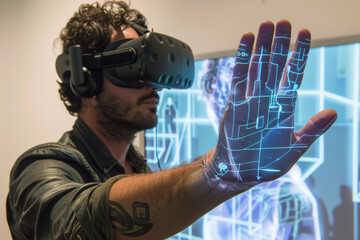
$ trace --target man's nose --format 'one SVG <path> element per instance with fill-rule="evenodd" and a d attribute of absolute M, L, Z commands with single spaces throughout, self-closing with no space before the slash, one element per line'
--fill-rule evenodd
<path fill-rule="evenodd" d="M 160 91 L 163 89 L 161 88 L 150 85 L 146 85 L 146 87 L 153 91 Z"/>

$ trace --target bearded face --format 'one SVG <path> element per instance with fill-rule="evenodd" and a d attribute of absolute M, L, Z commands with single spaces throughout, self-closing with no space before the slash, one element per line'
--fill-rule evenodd
<path fill-rule="evenodd" d="M 105 85 L 102 92 L 97 97 L 96 111 L 98 116 L 98 124 L 101 126 L 104 136 L 111 140 L 121 141 L 130 136 L 133 137 L 135 133 L 147 129 L 153 128 L 157 123 L 157 116 L 156 114 L 158 101 L 159 97 L 155 88 L 151 87 L 145 87 L 141 89 L 122 88 L 112 85 L 109 89 L 109 85 Z"/>

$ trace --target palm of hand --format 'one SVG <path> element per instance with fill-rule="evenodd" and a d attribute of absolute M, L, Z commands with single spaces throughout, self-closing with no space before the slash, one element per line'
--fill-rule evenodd
<path fill-rule="evenodd" d="M 267 181 L 276 179 L 289 169 L 298 160 L 293 155 L 300 155 L 303 149 L 307 149 L 308 145 L 298 144 L 294 135 L 293 114 L 293 97 L 289 96 L 274 97 L 270 95 L 259 97 L 253 97 L 246 101 L 240 103 L 229 101 L 226 112 L 226 117 L 223 121 L 224 125 L 220 134 L 218 145 L 218 154 L 225 157 L 219 174 L 224 176 L 228 171 L 234 175 L 241 181 Z M 249 113 L 243 118 L 236 118 L 240 113 Z M 288 108 L 290 112 L 286 113 L 282 112 L 283 108 Z M 279 105 L 279 97 L 282 101 Z"/>

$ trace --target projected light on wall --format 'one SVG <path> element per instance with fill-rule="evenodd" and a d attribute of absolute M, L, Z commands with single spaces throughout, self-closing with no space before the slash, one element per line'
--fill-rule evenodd
<path fill-rule="evenodd" d="M 237 239 L 295 239 L 300 236 L 309 239 L 326 239 L 330 236 L 336 238 L 340 229 L 347 231 L 350 236 L 358 236 L 356 231 L 357 207 L 356 202 L 360 202 L 359 175 L 359 114 L 360 110 L 359 91 L 360 44 L 354 44 L 315 48 L 311 49 L 302 85 L 299 92 L 295 115 L 295 129 L 301 128 L 311 116 L 323 109 L 332 108 L 338 112 L 339 116 L 332 129 L 317 141 L 300 160 L 294 170 L 277 181 L 260 185 L 245 194 L 240 195 L 223 204 L 192 226 L 170 239 Z M 191 162 L 195 158 L 201 156 L 216 145 L 219 120 L 217 114 L 226 103 L 234 58 L 205 59 L 195 62 L 196 81 L 192 88 L 187 90 L 164 90 L 160 92 L 160 100 L 158 112 L 159 120 L 157 128 L 145 132 L 146 145 L 145 149 L 148 162 L 153 170 L 157 170 L 159 164 L 163 170 L 182 164 Z M 347 219 L 342 219 L 336 215 L 340 211 L 351 211 Z"/>

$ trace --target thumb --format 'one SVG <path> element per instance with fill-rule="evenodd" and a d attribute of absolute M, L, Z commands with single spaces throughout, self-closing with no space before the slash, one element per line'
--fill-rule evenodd
<path fill-rule="evenodd" d="M 295 134 L 296 139 L 298 144 L 302 144 L 309 145 L 325 132 L 327 131 L 336 120 L 337 118 L 337 114 L 335 110 L 331 109 L 327 109 L 320 112 L 315 115 L 308 121 L 306 125 L 297 132 Z"/>

